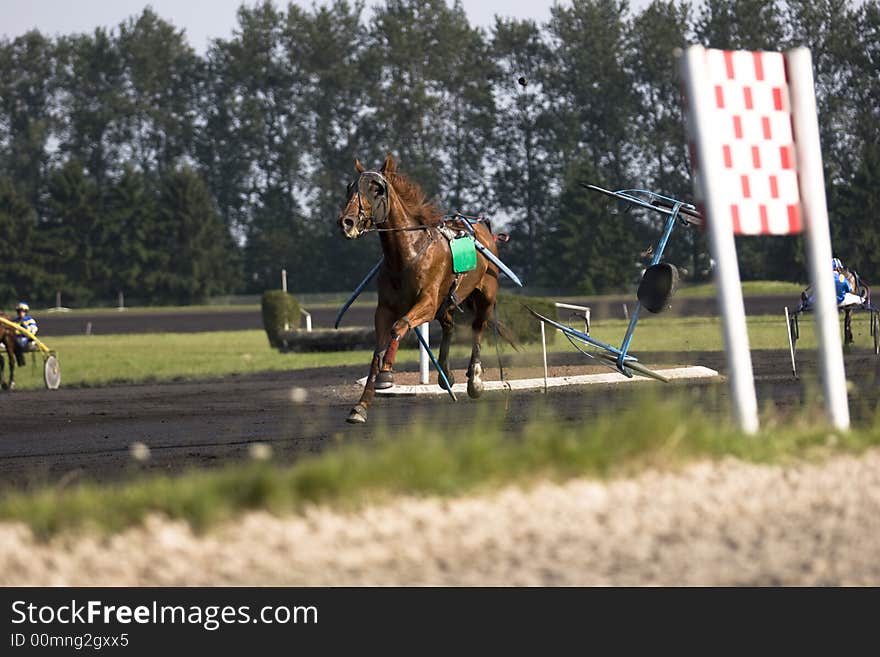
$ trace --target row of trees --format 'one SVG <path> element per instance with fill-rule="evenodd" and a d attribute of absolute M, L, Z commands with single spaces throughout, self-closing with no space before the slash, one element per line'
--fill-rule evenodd
<path fill-rule="evenodd" d="M 22 297 L 49 302 L 60 288 L 71 303 L 113 302 L 118 291 L 154 302 L 190 302 L 220 293 L 249 293 L 275 286 L 283 266 L 295 291 L 351 289 L 378 256 L 378 242 L 367 238 L 351 244 L 338 235 L 335 224 L 356 157 L 377 165 L 387 152 L 448 211 L 484 212 L 513 237 L 503 255 L 530 286 L 591 293 L 614 291 L 633 285 L 641 252 L 660 229 L 649 217 L 610 214 L 608 201 L 579 187 L 580 180 L 611 188 L 641 187 L 684 198 L 693 196 L 673 50 L 696 41 L 713 47 L 779 50 L 803 44 L 813 51 L 831 217 L 837 254 L 870 280 L 880 269 L 874 224 L 880 201 L 876 187 L 880 165 L 880 11 L 878 0 L 715 0 L 709 3 L 659 0 L 634 13 L 625 0 L 572 0 L 555 6 L 546 25 L 499 17 L 490 33 L 470 25 L 460 4 L 434 0 L 387 0 L 366 18 L 363 3 L 338 0 L 329 6 L 279 9 L 269 2 L 239 9 L 233 37 L 216 41 L 199 57 L 181 31 L 148 9 L 113 29 L 50 38 L 35 31 L 0 43 L 0 304 Z M 744 239 L 740 245 L 742 277 L 803 280 L 803 252 L 800 237 Z M 711 271 L 702 234 L 696 231 L 677 232 L 668 255 L 692 281 L 705 279 Z"/>

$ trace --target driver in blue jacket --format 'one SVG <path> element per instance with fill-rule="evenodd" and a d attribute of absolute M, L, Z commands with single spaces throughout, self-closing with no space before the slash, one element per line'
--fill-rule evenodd
<path fill-rule="evenodd" d="M 857 295 L 855 276 L 850 270 L 843 265 L 841 260 L 835 257 L 832 262 L 834 274 L 835 288 L 838 306 L 858 305 L 862 303 L 862 299 Z"/>
<path fill-rule="evenodd" d="M 38 331 L 38 327 L 36 321 L 29 313 L 29 306 L 26 302 L 22 301 L 17 304 L 16 309 L 17 316 L 16 323 L 26 330 L 35 335 Z M 31 339 L 27 336 L 23 334 L 17 334 L 15 338 L 15 346 L 16 358 L 19 366 L 25 366 L 25 358 L 24 353 L 30 350 Z"/>
<path fill-rule="evenodd" d="M 861 304 L 864 300 L 856 293 L 856 283 L 855 276 L 849 269 L 844 266 L 839 258 L 833 257 L 832 264 L 837 306 L 842 307 Z M 809 287 L 801 293 L 802 307 L 806 308 L 814 306 L 815 301 L 815 296 L 811 287 Z"/>

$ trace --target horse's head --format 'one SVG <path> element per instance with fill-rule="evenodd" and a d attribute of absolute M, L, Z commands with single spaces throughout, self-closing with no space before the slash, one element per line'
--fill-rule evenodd
<path fill-rule="evenodd" d="M 346 239 L 355 239 L 386 222 L 390 213 L 392 188 L 386 175 L 396 173 L 397 165 L 390 153 L 379 171 L 367 171 L 360 161 L 356 160 L 355 165 L 359 175 L 357 179 L 348 185 L 346 204 L 338 220 L 339 227 Z"/>

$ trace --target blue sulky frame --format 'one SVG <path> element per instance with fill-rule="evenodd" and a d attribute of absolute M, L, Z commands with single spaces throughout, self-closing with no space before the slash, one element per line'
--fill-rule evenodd
<path fill-rule="evenodd" d="M 610 191 L 591 184 L 581 183 L 583 187 L 599 192 L 631 205 L 645 208 L 666 215 L 665 227 L 652 257 L 651 266 L 659 264 L 673 230 L 677 224 L 688 225 L 702 225 L 702 217 L 694 205 L 647 190 L 629 189 Z M 620 348 L 615 347 L 594 338 L 587 334 L 545 317 L 530 309 L 531 313 L 541 320 L 556 327 L 569 337 L 598 348 L 606 352 L 598 354 L 600 361 L 631 379 L 635 372 L 665 382 L 669 379 L 641 365 L 637 358 L 628 353 L 641 310 L 641 302 L 637 301 Z M 581 352 L 592 358 L 598 357 L 586 352 Z"/>

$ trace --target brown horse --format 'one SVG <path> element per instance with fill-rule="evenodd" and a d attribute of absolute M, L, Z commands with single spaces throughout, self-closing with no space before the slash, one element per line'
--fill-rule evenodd
<path fill-rule="evenodd" d="M 443 212 L 432 202 L 427 202 L 421 189 L 399 172 L 394 158 L 389 154 L 379 171 L 367 171 L 358 159 L 355 164 L 360 177 L 348 187 L 348 199 L 337 224 L 347 239 L 356 239 L 369 232 L 378 232 L 385 258 L 378 274 L 378 304 L 374 315 L 376 346 L 363 394 L 346 419 L 351 423 L 364 423 L 376 390 L 393 386 L 393 366 L 400 341 L 409 330 L 436 318 L 442 326 L 442 337 L 438 361 L 451 386 L 453 378 L 448 366 L 449 350 L 454 326 L 453 313 L 459 305 L 466 303 L 474 311 L 472 352 L 467 372 L 468 382 L 467 391 L 471 398 L 479 397 L 483 389 L 480 355 L 482 336 L 496 301 L 499 269 L 485 258 L 479 256 L 476 268 L 461 274 L 454 274 L 449 242 L 441 232 L 441 224 L 462 228 L 463 224 L 444 222 Z M 473 225 L 476 239 L 497 255 L 495 238 L 484 222 Z"/>
<path fill-rule="evenodd" d="M 15 344 L 16 334 L 15 330 L 4 323 L 0 322 L 0 344 L 5 350 L 9 364 L 9 375 L 8 382 L 3 381 L 3 376 L 4 364 L 2 356 L 0 354 L 0 386 L 3 390 L 12 389 L 14 386 L 14 372 L 16 364 Z M 13 319 L 4 313 L 0 312 L 0 317 L 13 322 Z"/>

